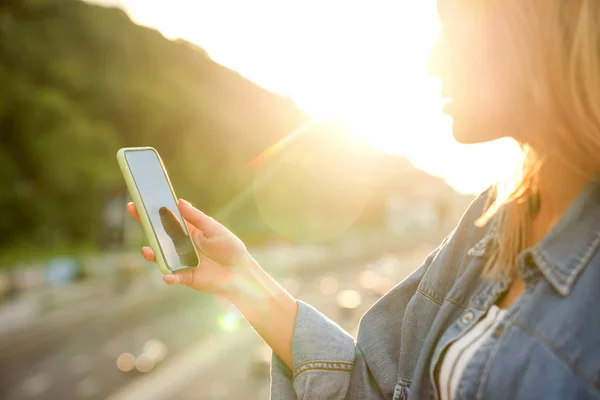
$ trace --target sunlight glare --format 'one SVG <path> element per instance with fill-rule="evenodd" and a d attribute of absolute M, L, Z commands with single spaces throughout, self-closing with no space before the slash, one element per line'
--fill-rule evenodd
<path fill-rule="evenodd" d="M 240 317 L 239 312 L 232 310 L 218 317 L 218 325 L 222 331 L 227 332 L 232 332 L 238 329 L 240 322 Z"/>
<path fill-rule="evenodd" d="M 366 2 L 350 2 L 342 0 L 305 0 L 301 1 L 257 0 L 250 2 L 238 0 L 176 0 L 166 1 L 134 0 L 89 0 L 107 4 L 120 4 L 140 24 L 156 27 L 169 38 L 183 38 L 199 45 L 217 62 L 235 70 L 269 90 L 292 97 L 299 107 L 314 117 L 341 120 L 354 127 L 359 136 L 366 138 L 376 147 L 384 151 L 405 156 L 417 167 L 446 179 L 457 191 L 474 193 L 482 190 L 505 175 L 507 168 L 518 156 L 518 147 L 510 139 L 482 145 L 459 146 L 451 137 L 451 120 L 443 115 L 439 81 L 426 75 L 424 67 L 431 47 L 436 39 L 440 29 L 435 0 L 408 2 L 377 0 Z"/>

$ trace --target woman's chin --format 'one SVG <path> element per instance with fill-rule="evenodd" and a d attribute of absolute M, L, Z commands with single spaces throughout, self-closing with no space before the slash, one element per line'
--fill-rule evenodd
<path fill-rule="evenodd" d="M 489 142 L 503 137 L 503 135 L 498 135 L 496 131 L 490 128 L 490 124 L 484 123 L 477 123 L 471 120 L 468 122 L 452 116 L 452 131 L 454 139 L 461 144 L 475 144 Z"/>
<path fill-rule="evenodd" d="M 455 129 L 454 126 L 452 130 L 455 141 L 461 144 L 473 144 L 480 143 L 485 141 L 487 140 L 482 140 L 482 138 L 478 135 L 472 133 L 468 133 L 461 130 Z"/>

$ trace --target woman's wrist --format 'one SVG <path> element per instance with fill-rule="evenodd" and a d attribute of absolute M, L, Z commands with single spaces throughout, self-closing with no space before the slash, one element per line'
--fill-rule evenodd
<path fill-rule="evenodd" d="M 291 346 L 297 312 L 297 304 L 295 299 L 270 276 L 260 266 L 253 258 L 248 266 L 237 271 L 232 283 L 232 288 L 225 296 L 241 313 L 263 339 L 290 369 L 292 363 Z"/>
<path fill-rule="evenodd" d="M 246 302 L 262 302 L 279 297 L 283 294 L 290 296 L 248 253 L 246 258 L 238 267 L 233 270 L 230 284 L 224 294 L 225 298 L 235 305 Z"/>
<path fill-rule="evenodd" d="M 260 288 L 260 281 L 257 277 L 257 268 L 260 268 L 255 260 L 248 254 L 244 259 L 238 262 L 237 265 L 232 268 L 231 276 L 226 289 L 223 294 L 223 296 L 232 303 L 235 304 L 251 297 L 258 297 L 262 291 Z"/>

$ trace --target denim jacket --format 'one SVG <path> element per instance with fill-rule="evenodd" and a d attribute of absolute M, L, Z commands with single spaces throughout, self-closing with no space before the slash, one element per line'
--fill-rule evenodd
<path fill-rule="evenodd" d="M 472 203 L 455 229 L 418 269 L 374 304 L 361 320 L 357 340 L 309 305 L 298 301 L 298 311 L 292 343 L 293 370 L 289 370 L 275 355 L 271 361 L 271 394 L 273 399 L 422 399 L 437 398 L 436 371 L 446 348 L 480 320 L 511 283 L 506 276 L 491 278 L 482 275 L 483 264 L 497 242 L 493 227 L 476 228 L 474 222 L 482 213 L 488 194 L 483 194 Z M 556 226 L 536 245 L 518 254 L 517 265 L 527 289 L 508 310 L 506 316 L 466 368 L 457 391 L 457 398 L 465 399 L 600 399 L 600 256 L 597 251 L 600 244 L 600 185 L 591 182 L 576 199 Z"/>

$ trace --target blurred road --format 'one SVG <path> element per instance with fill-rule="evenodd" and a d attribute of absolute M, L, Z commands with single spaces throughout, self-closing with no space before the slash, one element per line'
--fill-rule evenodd
<path fill-rule="evenodd" d="M 214 321 L 218 309 L 212 305 L 212 299 L 180 288 L 147 295 L 129 304 L 106 305 L 106 310 L 90 310 L 91 316 L 63 326 L 51 327 L 33 334 L 4 340 L 0 356 L 0 398 L 15 399 L 103 399 L 112 391 L 135 377 L 135 373 L 124 374 L 116 368 L 117 357 L 123 353 L 140 354 L 148 341 L 153 339 L 162 341 L 173 354 L 182 349 L 192 341 L 202 337 L 211 326 L 205 321 Z"/>
<path fill-rule="evenodd" d="M 195 373 L 186 377 L 187 384 L 179 386 L 178 374 L 186 370 L 185 364 L 173 366 L 174 374 L 169 377 L 165 376 L 165 382 L 161 383 L 161 377 L 156 381 L 149 380 L 145 388 L 139 391 L 129 393 L 121 398 L 134 398 L 138 396 L 143 398 L 190 400 L 200 399 L 215 400 L 237 398 L 264 400 L 269 398 L 269 367 L 271 351 L 254 332 L 244 325 L 237 333 L 229 333 L 230 345 L 223 349 L 215 358 L 215 362 L 198 369 Z M 360 318 L 369 307 L 386 291 L 420 265 L 431 248 L 422 248 L 409 254 L 389 255 L 366 262 L 351 263 L 324 275 L 315 275 L 298 283 L 293 281 L 287 282 L 298 298 L 314 306 L 349 332 L 355 337 Z M 169 387 L 159 395 L 154 395 L 164 386 Z M 360 302 L 356 302 L 356 294 L 360 295 Z M 168 381 L 175 386 L 170 388 Z M 344 308 L 343 305 L 356 308 Z"/>
<path fill-rule="evenodd" d="M 270 353 L 257 336 L 230 306 L 216 299 L 181 288 L 167 288 L 130 299 L 117 299 L 64 326 L 50 328 L 46 331 L 0 339 L 0 399 L 103 399 L 112 394 L 119 398 L 221 399 L 229 398 L 268 399 L 269 367 Z M 354 334 L 360 315 L 384 292 L 419 265 L 429 248 L 424 248 L 409 254 L 393 255 L 313 268 L 309 272 L 277 278 L 295 295 L 313 305 Z M 149 348 L 160 349 L 156 362 L 144 356 Z M 149 397 L 136 397 L 130 393 L 147 393 Z M 340 308 L 340 302 L 352 309 Z"/>

